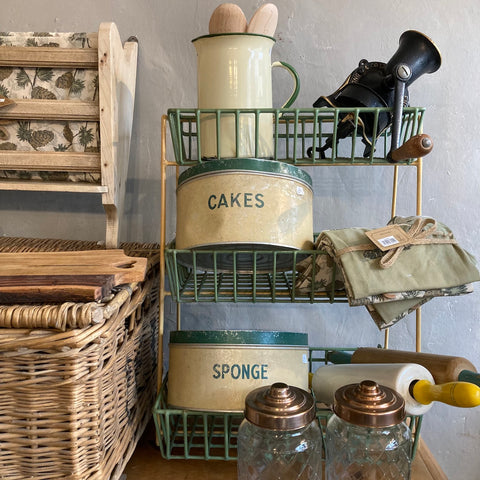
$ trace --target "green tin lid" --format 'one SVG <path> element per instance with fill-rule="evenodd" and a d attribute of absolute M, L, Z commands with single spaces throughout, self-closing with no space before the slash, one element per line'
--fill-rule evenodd
<path fill-rule="evenodd" d="M 211 331 L 181 330 L 170 332 L 170 344 L 177 344 L 185 343 L 194 344 L 213 344 L 248 345 L 279 345 L 302 346 L 308 346 L 308 333 L 269 331 L 247 330 L 225 330 Z"/>
<path fill-rule="evenodd" d="M 295 179 L 300 181 L 312 188 L 312 180 L 309 174 L 303 170 L 293 165 L 282 162 L 271 160 L 267 160 L 251 158 L 235 158 L 231 159 L 224 159 L 212 160 L 200 163 L 186 170 L 179 176 L 178 186 L 193 178 L 200 175 L 229 172 L 234 171 L 245 172 L 264 173 L 274 175 L 294 177 Z"/>

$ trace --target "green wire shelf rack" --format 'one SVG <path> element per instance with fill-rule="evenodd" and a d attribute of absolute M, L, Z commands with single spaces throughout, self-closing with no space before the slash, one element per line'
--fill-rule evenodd
<path fill-rule="evenodd" d="M 297 165 L 366 165 L 370 164 L 383 165 L 390 164 L 386 158 L 390 148 L 391 129 L 387 128 L 380 132 L 381 117 L 394 113 L 392 108 L 348 108 L 244 109 L 169 109 L 167 113 L 176 163 L 181 166 L 189 166 L 204 161 L 200 137 L 202 118 L 208 116 L 216 121 L 216 136 L 219 140 L 217 151 L 221 151 L 222 128 L 222 120 L 228 118 L 234 121 L 236 157 L 241 157 L 240 125 L 247 119 L 254 119 L 253 136 L 255 144 L 251 156 L 258 158 L 259 146 L 259 130 L 260 118 L 270 115 L 273 123 L 273 154 L 267 158 Z M 422 133 L 425 108 L 415 107 L 407 107 L 403 109 L 400 140 L 400 145 L 413 136 Z M 368 143 L 363 142 L 363 127 L 367 122 L 373 130 L 367 137 L 377 138 L 375 148 L 364 150 Z M 327 139 L 332 139 L 332 148 L 327 151 L 324 159 L 315 147 L 321 147 Z M 351 131 L 344 139 L 338 128 L 348 122 Z M 405 164 L 412 163 L 415 159 L 410 159 L 398 163 Z M 309 150 L 312 146 L 314 151 L 309 156 Z"/>
<path fill-rule="evenodd" d="M 331 282 L 325 286 L 324 291 L 312 290 L 308 293 L 300 293 L 294 288 L 298 276 L 297 263 L 311 255 L 314 266 L 316 257 L 328 254 L 321 250 L 291 250 L 287 251 L 277 250 L 176 250 L 173 242 L 165 250 L 166 268 L 169 280 L 172 297 L 177 303 L 206 302 L 293 303 L 322 303 L 347 302 L 345 291 L 336 289 L 339 283 L 335 281 L 336 269 L 334 265 Z M 262 263 L 268 262 L 270 266 L 267 270 L 257 267 Z M 311 281 L 313 286 L 316 271 L 312 268 Z M 226 257 L 228 261 L 228 268 L 222 269 Z M 242 269 L 245 264 L 249 265 L 250 271 Z"/>
<path fill-rule="evenodd" d="M 274 147 L 272 159 L 300 166 L 393 165 L 386 160 L 391 144 L 391 128 L 378 131 L 382 116 L 392 114 L 392 108 L 299 108 L 294 109 L 247 109 L 225 110 L 189 109 L 169 109 L 166 117 L 170 130 L 175 161 L 170 163 L 165 161 L 164 165 L 175 165 L 178 170 L 203 162 L 201 140 L 202 116 L 207 115 L 216 119 L 216 137 L 222 139 L 222 119 L 234 117 L 237 133 L 236 148 L 239 153 L 239 128 L 244 117 L 255 117 L 255 151 L 259 150 L 258 126 L 261 116 L 268 115 L 272 118 Z M 301 294 L 295 291 L 295 282 L 298 277 L 297 262 L 310 255 L 325 255 L 322 251 L 299 251 L 271 250 L 245 251 L 224 249 L 210 250 L 176 250 L 174 242 L 165 246 L 165 266 L 173 299 L 178 302 L 267 302 L 330 303 L 347 301 L 344 290 L 336 290 L 335 275 L 324 291 Z M 407 106 L 403 111 L 401 130 L 401 143 L 422 132 L 425 108 Z M 362 127 L 367 116 L 376 139 L 375 146 L 365 157 L 365 140 Z M 315 148 L 324 145 L 328 139 L 332 139 L 332 148 L 328 149 L 323 159 Z M 343 138 L 338 129 L 342 122 L 349 122 L 351 133 Z M 419 159 L 409 159 L 394 165 L 420 166 Z M 266 257 L 271 269 L 260 268 Z M 216 151 L 222 151 L 219 140 Z M 246 263 L 251 267 L 246 270 L 242 267 Z M 417 176 L 422 171 L 417 168 Z"/>
<path fill-rule="evenodd" d="M 238 429 L 243 419 L 243 413 L 208 412 L 177 409 L 169 409 L 167 404 L 168 376 L 164 380 L 161 390 L 154 407 L 153 414 L 157 435 L 157 439 L 161 455 L 166 459 L 236 460 L 237 456 L 237 443 Z M 338 361 L 345 352 L 353 352 L 356 348 L 341 348 L 311 347 L 309 357 L 310 372 L 314 372 L 319 366 Z M 406 420 L 410 427 L 413 435 L 412 458 L 414 458 L 417 448 L 422 420 L 422 416 L 408 416 Z M 326 424 L 332 413 L 330 409 L 322 405 L 317 407 L 317 418 L 324 438 Z"/>

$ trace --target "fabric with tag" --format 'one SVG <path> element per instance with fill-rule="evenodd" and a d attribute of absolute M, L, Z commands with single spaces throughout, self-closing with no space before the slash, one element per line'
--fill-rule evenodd
<path fill-rule="evenodd" d="M 388 225 L 399 225 L 411 238 L 411 244 L 403 244 L 399 247 L 383 252 L 368 238 L 367 233 L 371 229 L 363 228 L 352 228 L 323 231 L 316 240 L 315 248 L 323 251 L 331 257 L 342 274 L 336 276 L 336 280 L 342 280 L 350 306 L 365 306 L 380 329 L 389 327 L 434 297 L 459 295 L 473 292 L 472 283 L 480 280 L 475 258 L 458 245 L 450 229 L 445 225 L 430 218 L 415 216 L 411 217 L 394 217 Z M 311 259 L 306 259 L 297 266 L 300 273 L 296 283 L 296 292 L 305 293 L 312 290 L 320 291 L 325 289 L 326 277 L 333 274 L 333 268 L 327 273 L 316 260 L 314 265 Z M 315 270 L 314 286 L 311 285 L 313 267 Z"/>

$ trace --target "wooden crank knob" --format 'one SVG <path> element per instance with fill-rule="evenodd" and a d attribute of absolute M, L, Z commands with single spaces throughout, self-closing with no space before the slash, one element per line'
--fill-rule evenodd
<path fill-rule="evenodd" d="M 411 158 L 417 158 L 422 157 L 430 153 L 433 148 L 433 142 L 430 136 L 426 134 L 419 134 L 412 137 L 400 147 L 389 153 L 388 160 L 392 163 L 394 163 Z"/>

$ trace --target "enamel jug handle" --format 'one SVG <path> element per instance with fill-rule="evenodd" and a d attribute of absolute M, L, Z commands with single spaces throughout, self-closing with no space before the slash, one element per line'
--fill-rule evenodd
<path fill-rule="evenodd" d="M 298 74 L 292 66 L 285 62 L 280 61 L 276 61 L 272 63 L 272 67 L 279 67 L 283 68 L 289 72 L 292 77 L 294 81 L 294 88 L 291 95 L 284 105 L 280 108 L 287 108 L 291 106 L 296 99 L 299 93 L 300 87 L 300 82 Z"/>

